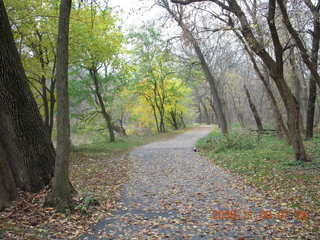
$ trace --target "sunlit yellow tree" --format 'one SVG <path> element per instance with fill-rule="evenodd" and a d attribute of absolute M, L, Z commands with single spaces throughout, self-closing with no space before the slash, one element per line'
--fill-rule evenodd
<path fill-rule="evenodd" d="M 136 93 L 139 97 L 139 104 L 143 106 L 148 106 L 148 108 L 140 108 L 144 113 L 144 121 L 146 121 L 145 116 L 149 116 L 151 111 L 156 128 L 159 133 L 165 132 L 167 123 L 172 125 L 176 129 L 184 125 L 183 120 L 183 115 L 184 109 L 182 104 L 182 100 L 187 94 L 188 90 L 181 80 L 178 79 L 175 67 L 175 60 L 170 48 L 166 42 L 162 40 L 160 34 L 150 27 L 147 31 L 142 31 L 132 34 L 132 40 L 131 42 L 134 46 L 134 61 L 136 64 L 136 81 L 135 89 Z"/>

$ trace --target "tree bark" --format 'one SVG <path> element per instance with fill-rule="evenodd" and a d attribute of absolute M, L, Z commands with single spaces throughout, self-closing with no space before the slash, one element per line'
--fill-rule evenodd
<path fill-rule="evenodd" d="M 99 82 L 96 69 L 90 69 L 89 71 L 94 84 L 95 90 L 95 94 L 98 100 L 98 103 L 100 107 L 101 113 L 106 122 L 109 134 L 110 142 L 114 142 L 115 141 L 115 137 L 114 130 L 111 117 L 109 113 L 107 112 L 100 90 Z"/>
<path fill-rule="evenodd" d="M 306 139 L 308 139 L 313 138 L 314 126 L 315 108 L 315 106 L 317 94 L 316 82 L 314 80 L 313 76 L 310 76 L 309 91 L 308 104 L 307 108 L 306 127 Z"/>
<path fill-rule="evenodd" d="M 0 211 L 4 208 L 8 206 L 10 202 L 16 198 L 17 192 L 16 187 L 17 189 L 17 185 L 14 179 L 14 177 L 10 166 L 9 163 L 12 158 L 9 155 L 1 142 L 1 138 L 0 141 L 0 154 L 1 158 L 0 163 Z"/>
<path fill-rule="evenodd" d="M 249 106 L 251 110 L 255 120 L 257 127 L 257 128 L 259 132 L 263 132 L 264 130 L 261 119 L 255 105 L 252 100 L 250 93 L 247 87 L 245 85 L 244 87 L 245 91 L 249 104 Z"/>
<path fill-rule="evenodd" d="M 55 172 L 53 180 L 52 192 L 48 195 L 46 204 L 54 207 L 59 211 L 65 211 L 65 209 L 69 209 L 71 205 L 72 191 L 73 190 L 69 180 L 69 168 L 71 144 L 70 139 L 70 130 L 69 107 L 68 82 L 68 62 L 69 56 L 68 52 L 69 42 L 69 23 L 71 7 L 71 0 L 61 0 L 59 17 L 57 49 L 57 65 L 56 72 L 57 94 L 57 151 L 55 167 Z"/>
<path fill-rule="evenodd" d="M 290 51 L 289 62 L 291 66 L 292 76 L 294 84 L 295 94 L 295 96 L 297 100 L 300 107 L 300 113 L 301 119 L 300 123 L 301 125 L 301 129 L 304 133 L 304 127 L 303 114 L 304 104 L 302 94 L 303 94 L 302 89 L 301 80 L 298 75 L 297 69 L 297 65 L 295 55 L 295 53 L 293 47 Z"/>
<path fill-rule="evenodd" d="M 315 106 L 317 94 L 317 91 L 316 82 L 313 74 L 310 71 L 309 93 L 307 110 L 306 125 L 306 138 L 308 139 L 313 137 L 314 122 L 315 112 Z M 318 66 L 318 53 L 319 51 L 320 33 L 319 8 L 319 5 L 317 8 L 310 6 L 311 9 L 313 9 L 313 26 L 312 43 L 311 58 L 311 62 L 316 66 Z"/>
<path fill-rule="evenodd" d="M 219 96 L 218 91 L 216 84 L 216 80 L 213 76 L 210 69 L 196 40 L 192 37 L 192 43 L 195 51 L 200 61 L 202 68 L 209 83 L 213 102 L 215 108 L 215 112 L 218 120 L 219 121 L 219 125 L 223 134 L 226 135 L 228 134 L 228 127 L 227 120 L 225 114 L 223 110 L 222 102 Z"/>
<path fill-rule="evenodd" d="M 16 187 L 20 188 L 24 190 L 36 192 L 49 183 L 53 175 L 54 166 L 55 152 L 50 138 L 42 120 L 36 103 L 28 84 L 26 76 L 17 50 L 13 38 L 3 0 L 0 0 L 0 177 L 0 199 L 2 207 L 15 197 Z"/>

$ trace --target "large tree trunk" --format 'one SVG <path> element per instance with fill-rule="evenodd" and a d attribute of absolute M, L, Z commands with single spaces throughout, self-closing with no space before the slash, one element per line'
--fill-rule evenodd
<path fill-rule="evenodd" d="M 1 138 L 0 141 L 0 154 L 1 158 L 0 163 L 0 210 L 1 210 L 9 205 L 10 201 L 14 200 L 16 197 L 17 192 L 16 189 L 17 186 L 10 166 L 9 163 L 12 158 L 8 155 L 7 150 L 6 150 L 1 142 Z"/>
<path fill-rule="evenodd" d="M 259 132 L 263 132 L 264 130 L 261 119 L 255 105 L 252 100 L 250 93 L 247 87 L 245 85 L 244 87 L 245 91 L 249 104 L 249 106 L 254 117 L 257 127 L 257 128 Z"/>
<path fill-rule="evenodd" d="M 36 192 L 49 183 L 53 175 L 55 152 L 50 138 L 42 120 L 36 103 L 30 90 L 22 64 L 16 48 L 3 1 L 4 0 L 0 0 L 0 139 L 0 162 L 1 176 L 0 185 L 1 191 L 0 196 L 2 204 L 14 198 L 15 187 L 18 187 L 24 190 Z"/>
<path fill-rule="evenodd" d="M 70 140 L 70 130 L 69 107 L 68 82 L 68 61 L 69 53 L 68 55 L 69 39 L 69 22 L 71 7 L 71 0 L 61 0 L 60 7 L 58 36 L 57 47 L 57 66 L 56 70 L 57 96 L 57 151 L 54 177 L 53 181 L 52 192 L 48 195 L 47 204 L 55 207 L 59 211 L 63 211 L 71 207 L 72 187 L 69 180 L 69 168 L 71 143 Z"/>
<path fill-rule="evenodd" d="M 300 110 L 299 105 L 297 101 L 294 96 L 290 93 L 287 93 L 289 98 L 286 104 L 286 106 L 288 117 L 288 126 L 290 139 L 295 152 L 295 155 L 297 160 L 306 161 L 310 161 L 305 151 L 301 134 L 300 114 Z"/>

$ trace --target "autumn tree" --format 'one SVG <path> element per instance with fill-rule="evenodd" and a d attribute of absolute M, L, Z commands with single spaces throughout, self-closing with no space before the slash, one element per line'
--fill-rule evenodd
<path fill-rule="evenodd" d="M 192 46 L 198 58 L 202 68 L 210 87 L 212 100 L 219 125 L 223 134 L 228 134 L 228 125 L 226 115 L 224 110 L 222 101 L 217 84 L 217 80 L 214 75 L 209 65 L 205 55 L 202 50 L 199 41 L 192 30 L 192 26 L 187 20 L 188 13 L 186 13 L 184 7 L 174 6 L 170 6 L 169 1 L 165 0 L 157 0 L 157 4 L 165 9 L 168 13 L 172 19 L 174 19 L 179 26 L 182 30 L 183 34 L 182 35 L 183 40 Z"/>
<path fill-rule="evenodd" d="M 302 161 L 310 161 L 306 153 L 301 134 L 301 123 L 300 110 L 298 102 L 284 78 L 284 60 L 283 56 L 285 48 L 281 42 L 276 24 L 276 17 L 275 13 L 276 9 L 276 0 L 269 0 L 267 21 L 273 46 L 273 54 L 269 53 L 267 49 L 258 41 L 246 14 L 236 0 L 221 1 L 219 0 L 212 0 L 212 2 L 231 14 L 226 17 L 232 19 L 233 15 L 239 23 L 238 27 L 241 29 L 241 33 L 250 48 L 264 63 L 268 69 L 272 78 L 278 89 L 286 108 L 288 121 L 289 137 L 295 152 L 296 159 Z M 204 2 L 206 1 L 188 0 L 185 1 L 181 0 L 172 0 L 173 3 L 188 4 L 195 2 Z"/>
<path fill-rule="evenodd" d="M 157 129 L 160 134 L 166 131 L 166 121 L 167 105 L 169 98 L 170 87 L 168 85 L 168 81 L 174 79 L 175 73 L 173 66 L 174 59 L 166 42 L 162 40 L 160 34 L 152 28 L 146 30 L 148 31 L 133 33 L 131 35 L 131 41 L 134 46 L 134 50 L 135 56 L 133 60 L 136 64 L 137 72 L 135 77 L 137 84 L 136 90 L 138 94 L 144 98 L 144 99 L 152 109 L 153 114 Z"/>

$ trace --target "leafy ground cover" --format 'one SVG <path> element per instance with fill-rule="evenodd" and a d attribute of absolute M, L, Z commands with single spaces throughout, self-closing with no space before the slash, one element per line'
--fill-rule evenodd
<path fill-rule="evenodd" d="M 320 189 L 319 185 L 320 181 L 320 139 L 318 135 L 313 139 L 305 142 L 309 154 L 313 161 L 306 163 L 298 162 L 293 159 L 293 151 L 284 141 L 273 135 L 260 135 L 249 132 L 237 130 L 231 133 L 229 137 L 224 137 L 216 130 L 197 142 L 197 148 L 215 164 L 242 178 L 242 183 L 249 184 L 256 188 L 267 197 L 271 197 L 284 206 L 307 212 L 310 217 L 309 221 L 312 231 L 319 231 L 320 221 Z"/>
<path fill-rule="evenodd" d="M 76 145 L 72 154 L 71 175 L 71 180 L 77 192 L 75 199 L 73 212 L 57 213 L 53 208 L 44 208 L 43 203 L 48 189 L 44 189 L 42 192 L 35 194 L 20 192 L 19 196 L 13 205 L 0 213 L 0 239 L 26 239 L 30 240 L 47 239 L 74 239 L 89 229 L 91 225 L 97 222 L 103 217 L 107 216 L 110 211 L 117 208 L 117 201 L 120 195 L 120 186 L 127 181 L 128 161 L 126 157 L 127 152 L 133 148 L 156 140 L 167 139 L 183 131 L 181 130 L 159 135 L 151 136 L 130 136 L 126 138 L 120 138 L 114 143 L 109 143 L 107 137 L 103 136 L 90 136 L 91 140 L 90 143 Z"/>

